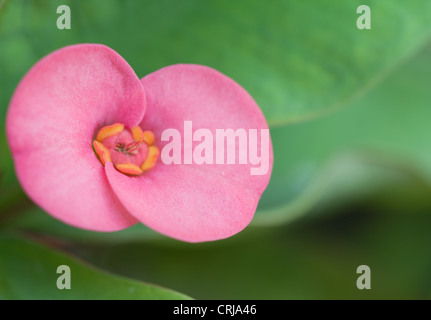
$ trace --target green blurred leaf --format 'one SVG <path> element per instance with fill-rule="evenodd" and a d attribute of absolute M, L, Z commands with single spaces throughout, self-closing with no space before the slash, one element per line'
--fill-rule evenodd
<path fill-rule="evenodd" d="M 0 299 L 189 299 L 188 297 L 170 290 L 121 277 L 104 272 L 66 255 L 27 241 L 14 237 L 0 236 Z M 57 278 L 61 276 L 55 272 L 60 265 L 68 265 L 71 270 L 71 290 L 59 290 L 56 285 Z"/>
<path fill-rule="evenodd" d="M 431 36 L 431 2 L 427 0 L 396 2 L 390 0 L 370 1 L 355 0 L 279 1 L 269 4 L 256 0 L 242 1 L 219 0 L 204 1 L 194 0 L 128 1 L 120 2 L 111 0 L 75 1 L 56 0 L 47 2 L 17 0 L 7 2 L 0 16 L 0 37 L 7 39 L 17 39 L 3 46 L 0 64 L 7 72 L 3 73 L 1 83 L 11 75 L 13 80 L 22 76 L 27 68 L 42 56 L 65 45 L 80 42 L 93 42 L 104 43 L 121 53 L 141 77 L 164 66 L 177 63 L 197 63 L 211 66 L 232 77 L 248 90 L 262 108 L 269 122 L 277 125 L 305 119 L 320 113 L 340 107 L 373 85 L 390 72 L 402 61 L 418 50 Z M 56 26 L 56 7 L 61 4 L 70 4 L 72 12 L 72 30 L 58 30 Z M 358 5 L 369 3 L 372 9 L 372 30 L 358 31 L 356 24 Z M 7 89 L 7 95 L 13 93 Z"/>
<path fill-rule="evenodd" d="M 78 254 L 99 266 L 120 274 L 126 274 L 142 280 L 155 282 L 186 292 L 199 299 L 411 299 L 426 299 L 431 289 L 431 279 L 429 275 L 431 260 L 429 252 L 431 216 L 427 213 L 413 212 L 407 215 L 371 209 L 358 203 L 355 208 L 345 207 L 335 215 L 320 217 L 273 228 L 248 228 L 237 236 L 215 243 L 193 244 L 175 243 L 171 241 L 154 241 L 143 243 L 133 243 L 104 246 L 90 244 L 77 249 Z M 371 267 L 371 290 L 357 290 L 357 267 L 365 264 Z"/>
<path fill-rule="evenodd" d="M 96 232 L 79 229 L 68 225 L 50 216 L 40 208 L 34 206 L 16 215 L 12 215 L 5 221 L 4 228 L 15 229 L 36 234 L 41 234 L 68 240 L 78 243 L 97 242 L 112 243 L 116 243 L 137 240 L 147 240 L 160 237 L 160 234 L 139 223 L 127 229 L 116 232 Z"/>
<path fill-rule="evenodd" d="M 6 208 L 11 207 L 19 203 L 25 196 L 19 184 L 14 172 L 13 162 L 10 153 L 7 143 L 5 132 L 5 120 L 8 104 L 14 90 L 19 80 L 31 66 L 36 57 L 33 52 L 31 46 L 27 41 L 25 37 L 19 34 L 13 35 L 6 37 L 0 34 L 0 122 L 0 214 Z M 5 16 L 5 12 L 0 12 L 0 22 L 2 21 L 2 17 Z"/>
<path fill-rule="evenodd" d="M 429 150 L 431 135 L 429 128 L 431 92 L 428 87 L 431 82 L 431 47 L 427 47 L 420 55 L 399 70 L 377 88 L 347 108 L 335 114 L 306 123 L 292 125 L 271 130 L 275 155 L 274 170 L 270 184 L 261 201 L 255 223 L 269 224 L 291 219 L 309 210 L 323 197 L 329 197 L 333 201 L 351 194 L 361 195 L 361 190 L 368 192 L 394 185 L 403 183 L 407 180 L 416 180 L 430 196 L 431 170 L 431 154 Z"/>

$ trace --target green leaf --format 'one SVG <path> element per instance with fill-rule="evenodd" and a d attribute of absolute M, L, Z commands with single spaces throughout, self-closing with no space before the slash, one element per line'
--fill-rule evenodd
<path fill-rule="evenodd" d="M 270 184 L 261 201 L 255 223 L 270 224 L 288 220 L 308 211 L 323 197 L 329 197 L 332 202 L 344 197 L 347 193 L 361 195 L 361 190 L 369 193 L 380 188 L 408 183 L 415 179 L 417 185 L 421 185 L 429 198 L 431 191 L 431 154 L 429 150 L 431 135 L 429 128 L 431 92 L 428 87 L 431 82 L 431 46 L 427 48 L 411 62 L 404 66 L 378 87 L 347 108 L 335 114 L 306 123 L 292 125 L 272 130 L 275 156 L 275 166 Z"/>
<path fill-rule="evenodd" d="M 18 214 L 9 216 L 8 220 L 6 220 L 3 226 L 5 228 L 18 230 L 28 232 L 34 234 L 40 234 L 69 240 L 78 243 L 97 242 L 112 243 L 116 243 L 137 240 L 148 240 L 160 237 L 160 234 L 139 223 L 127 229 L 116 232 L 96 232 L 79 229 L 64 223 L 52 217 L 38 207 L 34 206 Z"/>
<path fill-rule="evenodd" d="M 81 261 L 62 253 L 59 253 L 35 243 L 9 236 L 0 236 L 0 299 L 122 299 L 190 299 L 186 296 L 167 289 L 103 272 Z M 56 273 L 57 269 L 61 265 L 67 265 L 71 271 L 71 290 L 59 290 L 56 285 L 57 279 L 61 275 Z"/>
<path fill-rule="evenodd" d="M 11 156 L 7 143 L 5 131 L 5 118 L 9 101 L 19 80 L 30 67 L 35 59 L 32 49 L 26 38 L 19 34 L 6 37 L 0 34 L 0 94 L 0 215 L 5 209 L 16 205 L 25 198 L 24 192 L 22 191 L 14 172 L 13 162 Z M 6 12 L 0 11 L 0 23 Z"/>
<path fill-rule="evenodd" d="M 431 215 L 428 214 L 430 206 L 423 213 L 411 211 L 409 215 L 371 209 L 364 203 L 353 207 L 345 207 L 337 213 L 273 228 L 248 228 L 235 237 L 213 243 L 193 244 L 175 243 L 171 241 L 157 241 L 111 245 L 87 245 L 76 248 L 78 254 L 99 266 L 120 274 L 126 274 L 142 280 L 155 282 L 187 292 L 198 299 L 427 299 L 431 286 L 429 271 L 431 260 L 429 253 Z M 371 268 L 371 290 L 357 290 L 357 267 L 365 264 Z"/>
<path fill-rule="evenodd" d="M 2 13 L 1 38 L 14 39 L 1 50 L 6 52 L 0 62 L 2 68 L 8 71 L 2 75 L 1 83 L 11 74 L 14 80 L 23 75 L 23 66 L 34 63 L 44 55 L 62 46 L 79 42 L 95 42 L 107 44 L 122 54 L 141 77 L 166 65 L 178 63 L 196 63 L 211 66 L 232 77 L 247 89 L 262 108 L 270 124 L 277 125 L 307 119 L 323 112 L 339 108 L 387 75 L 402 61 L 414 53 L 431 37 L 431 2 L 424 0 L 396 2 L 391 0 L 369 1 L 322 0 L 316 1 L 278 1 L 267 5 L 257 0 L 250 0 L 246 2 L 225 0 L 210 1 L 188 0 L 179 2 L 171 0 L 151 1 L 129 1 L 122 3 L 113 0 L 69 1 L 58 0 L 47 2 L 16 0 L 7 2 Z M 58 30 L 56 26 L 56 7 L 61 4 L 70 4 L 72 14 L 72 30 Z M 372 30 L 357 30 L 357 6 L 368 3 L 372 10 Z M 17 58 L 26 60 L 22 63 L 15 62 Z M 35 54 L 35 58 L 28 57 L 28 53 Z M 26 41 L 17 45 L 21 38 Z M 12 93 L 8 88 L 7 95 Z"/>

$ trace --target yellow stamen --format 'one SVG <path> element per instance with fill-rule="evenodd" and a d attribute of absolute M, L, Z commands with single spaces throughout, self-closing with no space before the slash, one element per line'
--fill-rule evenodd
<path fill-rule="evenodd" d="M 143 164 L 141 166 L 142 171 L 146 171 L 149 170 L 154 167 L 157 161 L 159 154 L 159 149 L 155 146 L 149 146 L 148 148 L 148 152 L 147 157 Z"/>
<path fill-rule="evenodd" d="M 153 145 L 155 141 L 155 136 L 153 132 L 148 130 L 144 131 L 138 126 L 133 127 L 130 131 L 130 133 L 134 139 L 130 142 L 129 135 L 119 136 L 115 143 L 115 149 L 112 141 L 104 142 L 105 139 L 116 136 L 122 133 L 125 129 L 124 125 L 120 123 L 116 123 L 102 128 L 98 132 L 96 138 L 93 142 L 94 151 L 102 164 L 104 165 L 108 162 L 112 162 L 117 170 L 122 173 L 131 176 L 138 176 L 151 169 L 156 165 L 159 155 L 159 149 Z M 117 159 L 123 159 L 118 157 L 117 152 L 129 157 L 131 157 L 139 154 L 141 143 L 145 143 L 147 148 L 147 153 L 145 161 L 140 166 L 133 163 L 138 160 L 135 158 L 130 158 L 131 162 L 121 163 L 117 163 Z M 116 151 L 111 154 L 110 151 Z M 121 139 L 125 141 L 123 143 Z"/>
<path fill-rule="evenodd" d="M 138 126 L 134 126 L 136 127 L 133 127 L 131 131 L 132 131 L 132 135 L 135 141 L 139 142 L 143 141 L 143 133 L 142 129 Z"/>
<path fill-rule="evenodd" d="M 94 150 L 99 159 L 104 166 L 106 162 L 111 162 L 111 156 L 109 150 L 101 143 L 96 140 L 94 140 L 93 143 Z"/>
<path fill-rule="evenodd" d="M 155 137 L 153 132 L 151 131 L 144 131 L 142 135 L 143 135 L 143 141 L 149 146 L 150 146 L 154 143 Z"/>
<path fill-rule="evenodd" d="M 118 134 L 122 132 L 124 129 L 124 124 L 119 123 L 111 125 L 107 126 L 106 126 L 100 129 L 96 137 L 97 141 L 101 142 L 105 139 Z"/>
<path fill-rule="evenodd" d="M 125 164 L 117 164 L 115 165 L 116 169 L 122 173 L 133 176 L 142 174 L 143 172 L 137 165 L 128 163 L 123 163 Z"/>

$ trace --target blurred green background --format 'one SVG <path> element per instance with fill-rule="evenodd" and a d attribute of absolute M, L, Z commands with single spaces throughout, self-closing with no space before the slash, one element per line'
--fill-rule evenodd
<path fill-rule="evenodd" d="M 359 0 L 268 1 L 190 0 L 122 0 L 51 1 L 47 0 L 0 0 L 0 299 L 154 299 L 191 297 L 199 299 L 422 299 L 431 297 L 431 103 L 431 0 Z M 210 243 L 189 244 L 169 239 L 139 225 L 112 235 L 88 232 L 64 225 L 34 206 L 21 189 L 16 179 L 4 131 L 5 117 L 9 101 L 20 78 L 43 56 L 61 47 L 75 43 L 103 43 L 121 54 L 140 77 L 167 65 L 178 63 L 194 63 L 208 65 L 230 76 L 248 90 L 261 107 L 270 125 L 275 154 L 273 175 L 251 225 L 233 238 Z M 57 290 L 55 270 L 64 263 L 72 268 L 72 290 Z M 363 4 L 371 6 L 372 30 L 358 30 L 356 8 Z M 71 30 L 58 30 L 56 8 L 62 4 L 70 5 L 72 25 Z M 371 267 L 372 290 L 358 290 L 356 268 L 364 264 Z"/>

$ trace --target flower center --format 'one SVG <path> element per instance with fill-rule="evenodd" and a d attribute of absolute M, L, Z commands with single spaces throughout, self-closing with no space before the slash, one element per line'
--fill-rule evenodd
<path fill-rule="evenodd" d="M 157 161 L 159 154 L 159 149 L 153 145 L 155 138 L 152 131 L 143 131 L 139 126 L 135 126 L 131 131 L 125 130 L 124 125 L 120 123 L 107 126 L 100 129 L 93 143 L 93 148 L 100 161 L 104 166 L 106 162 L 112 162 L 117 170 L 125 174 L 133 176 L 140 175 L 154 167 Z"/>

